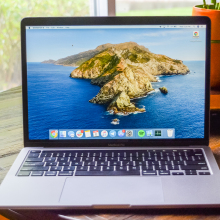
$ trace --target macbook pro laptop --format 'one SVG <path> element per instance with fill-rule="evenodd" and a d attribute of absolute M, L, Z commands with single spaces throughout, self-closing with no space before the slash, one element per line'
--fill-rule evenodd
<path fill-rule="evenodd" d="M 219 169 L 209 146 L 209 133 L 210 21 L 207 17 L 106 17 L 60 18 L 24 18 L 21 24 L 22 74 L 24 146 L 0 187 L 0 208 L 64 209 L 73 208 L 125 208 L 216 207 L 220 202 L 219 180 L 220 181 Z"/>

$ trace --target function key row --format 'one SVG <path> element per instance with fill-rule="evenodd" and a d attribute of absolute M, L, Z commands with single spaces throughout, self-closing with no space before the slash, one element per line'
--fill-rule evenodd
<path fill-rule="evenodd" d="M 117 151 L 109 151 L 111 150 L 101 151 L 98 150 L 94 151 L 77 151 L 73 150 L 67 151 L 46 151 L 34 150 L 30 152 L 29 157 L 33 157 L 31 158 L 38 157 L 140 157 L 161 156 L 159 157 L 167 156 L 171 156 L 175 157 L 180 156 L 203 156 L 203 153 L 201 149 L 187 149 L 183 150 L 137 150 L 139 151 L 131 150 L 125 151 L 121 150 Z"/>

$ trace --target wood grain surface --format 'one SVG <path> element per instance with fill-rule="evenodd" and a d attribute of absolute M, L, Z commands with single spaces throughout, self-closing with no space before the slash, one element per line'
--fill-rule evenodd
<path fill-rule="evenodd" d="M 29 219 L 50 220 L 63 219 L 86 220 L 90 219 L 95 220 L 102 220 L 106 219 L 111 220 L 115 219 L 120 220 L 147 220 L 149 219 L 158 220 L 209 220 L 220 219 L 220 209 L 170 209 L 168 210 L 94 210 L 90 211 L 86 210 L 70 211 L 47 211 L 43 210 L 39 211 L 33 210 L 0 210 L 1 215 L 13 220 L 14 219 L 22 220 Z M 0 184 L 17 156 L 19 152 L 23 147 L 22 103 L 21 92 L 21 86 L 0 93 Z M 213 124 L 211 128 L 210 145 L 220 168 L 220 118 L 214 115 Z"/>

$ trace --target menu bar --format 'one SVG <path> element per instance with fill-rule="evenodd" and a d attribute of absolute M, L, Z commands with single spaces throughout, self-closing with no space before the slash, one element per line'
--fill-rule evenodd
<path fill-rule="evenodd" d="M 49 139 L 57 139 L 61 140 L 66 139 L 97 139 L 171 139 L 175 138 L 175 129 L 171 128 L 163 129 L 148 129 L 145 128 L 141 129 L 50 129 L 49 132 Z"/>
<path fill-rule="evenodd" d="M 26 29 L 115 29 L 120 28 L 118 29 L 135 28 L 133 29 L 142 28 L 206 28 L 206 25 L 97 25 L 89 26 L 26 26 Z"/>

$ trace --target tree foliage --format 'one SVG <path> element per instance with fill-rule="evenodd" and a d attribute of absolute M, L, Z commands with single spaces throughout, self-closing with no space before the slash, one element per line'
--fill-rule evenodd
<path fill-rule="evenodd" d="M 2 0 L 0 3 L 0 91 L 10 88 L 21 83 L 21 69 L 20 46 L 20 22 L 22 18 L 27 17 L 36 17 L 59 16 L 85 16 L 89 15 L 89 0 Z"/>

